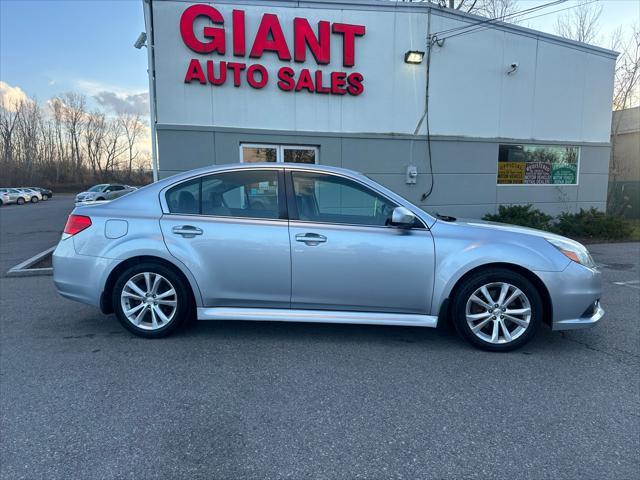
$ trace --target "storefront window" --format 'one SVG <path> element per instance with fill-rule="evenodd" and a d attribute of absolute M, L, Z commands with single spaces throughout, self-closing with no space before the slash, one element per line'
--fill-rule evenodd
<path fill-rule="evenodd" d="M 576 146 L 552 145 L 533 145 L 501 144 L 499 149 L 497 184 L 518 184 L 522 185 L 539 184 L 552 185 L 556 184 L 573 185 L 577 184 L 577 178 L 580 148 Z"/>
<path fill-rule="evenodd" d="M 279 162 L 298 163 L 313 164 L 318 163 L 319 152 L 319 148 L 315 146 L 276 145 L 262 144 L 242 144 L 240 148 L 240 161 L 244 163 L 269 162 Z"/>
<path fill-rule="evenodd" d="M 245 163 L 272 162 L 276 162 L 277 158 L 277 148 L 272 146 L 250 146 L 242 145 L 242 161 Z"/>

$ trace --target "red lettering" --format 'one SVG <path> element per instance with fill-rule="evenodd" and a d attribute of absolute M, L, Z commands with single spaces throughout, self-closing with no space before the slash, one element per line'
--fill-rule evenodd
<path fill-rule="evenodd" d="M 296 86 L 296 91 L 301 91 L 302 89 L 306 89 L 313 94 L 314 90 L 314 84 L 309 69 L 302 69 Z"/>
<path fill-rule="evenodd" d="M 233 34 L 233 50 L 234 56 L 244 57 L 246 52 L 245 31 L 245 12 L 242 10 L 233 10 L 232 14 Z"/>
<path fill-rule="evenodd" d="M 331 93 L 339 95 L 345 95 L 347 92 L 345 88 L 346 84 L 346 80 L 347 74 L 344 72 L 331 72 Z"/>
<path fill-rule="evenodd" d="M 224 29 L 217 27 L 205 27 L 203 30 L 204 37 L 212 40 L 206 43 L 200 41 L 196 36 L 193 29 L 195 19 L 200 16 L 208 17 L 214 24 L 223 24 L 224 20 L 219 11 L 209 5 L 199 4 L 188 7 L 183 13 L 180 20 L 180 30 L 183 41 L 190 49 L 198 53 L 204 53 L 217 52 L 221 54 L 225 54 L 225 42 Z"/>
<path fill-rule="evenodd" d="M 353 67 L 355 63 L 355 36 L 365 36 L 365 26 L 339 23 L 334 23 L 332 29 L 333 33 L 340 34 L 343 36 L 343 66 L 348 67 Z"/>
<path fill-rule="evenodd" d="M 214 68 L 214 63 L 212 60 L 208 60 L 206 64 L 207 68 L 207 77 L 210 84 L 217 85 L 221 85 L 225 83 L 226 79 L 227 69 L 227 65 L 225 61 L 219 62 L 219 76 L 216 78 Z"/>
<path fill-rule="evenodd" d="M 227 67 L 232 70 L 233 70 L 234 84 L 235 87 L 240 87 L 241 83 L 241 72 L 246 68 L 246 64 L 242 63 L 232 62 L 228 62 Z"/>
<path fill-rule="evenodd" d="M 307 20 L 303 18 L 294 18 L 294 58 L 296 62 L 305 62 L 306 58 L 306 47 L 308 46 L 317 64 L 330 64 L 330 23 L 326 21 L 320 21 L 318 24 L 318 36 L 316 36 Z"/>
<path fill-rule="evenodd" d="M 347 80 L 350 85 L 347 88 L 348 93 L 354 96 L 357 96 L 364 92 L 363 75 L 358 72 L 354 72 L 347 77 Z"/>
<path fill-rule="evenodd" d="M 276 52 L 280 60 L 291 61 L 291 56 L 281 27 L 278 18 L 275 14 L 270 14 L 266 13 L 263 16 L 250 53 L 250 57 L 259 58 L 262 56 L 264 51 L 269 51 Z"/>
<path fill-rule="evenodd" d="M 187 83 L 191 83 L 193 79 L 197 79 L 201 84 L 206 84 L 206 80 L 200 61 L 196 59 L 192 59 L 189 64 L 186 74 L 184 82 Z"/>
<path fill-rule="evenodd" d="M 289 67 L 283 67 L 278 70 L 278 76 L 279 80 L 277 84 L 280 89 L 284 91 L 292 91 L 295 87 L 295 83 L 294 76 L 295 74 L 293 69 Z"/>
<path fill-rule="evenodd" d="M 315 73 L 315 88 L 317 93 L 326 94 L 330 93 L 331 89 L 323 86 L 323 72 L 319 70 L 318 69 Z"/>
<path fill-rule="evenodd" d="M 256 89 L 261 89 L 267 84 L 268 80 L 268 73 L 265 67 L 259 64 L 255 64 L 250 66 L 247 70 L 247 81 L 250 86 Z M 261 73 L 260 81 L 256 81 L 255 74 L 257 72 Z"/>

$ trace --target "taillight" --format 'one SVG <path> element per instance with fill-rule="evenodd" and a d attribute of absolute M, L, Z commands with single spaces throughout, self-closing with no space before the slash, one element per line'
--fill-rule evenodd
<path fill-rule="evenodd" d="M 71 214 L 69 216 L 64 229 L 64 233 L 72 236 L 84 230 L 92 225 L 90 217 L 81 215 L 77 215 Z"/>

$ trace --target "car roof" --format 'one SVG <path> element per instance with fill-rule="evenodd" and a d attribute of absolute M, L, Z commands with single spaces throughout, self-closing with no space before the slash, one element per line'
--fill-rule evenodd
<path fill-rule="evenodd" d="M 187 179 L 204 175 L 211 173 L 216 173 L 228 170 L 270 168 L 271 169 L 308 170 L 322 172 L 344 174 L 359 177 L 363 177 L 362 173 L 355 171 L 338 167 L 323 165 L 311 164 L 272 162 L 257 162 L 255 163 L 231 163 L 227 164 L 213 165 L 183 172 L 161 180 L 157 183 L 164 186 Z"/>

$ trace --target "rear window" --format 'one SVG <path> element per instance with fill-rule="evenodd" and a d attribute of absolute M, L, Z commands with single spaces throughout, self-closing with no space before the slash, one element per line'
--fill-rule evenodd
<path fill-rule="evenodd" d="M 200 203 L 201 183 L 199 177 L 198 179 L 183 183 L 171 188 L 166 195 L 166 200 L 170 213 L 179 214 L 200 214 Z"/>
<path fill-rule="evenodd" d="M 207 176 L 183 183 L 171 188 L 165 196 L 170 213 L 179 214 L 197 214 L 211 216 L 280 219 L 279 188 L 277 170 L 238 170 L 240 171 L 224 172 Z"/>

